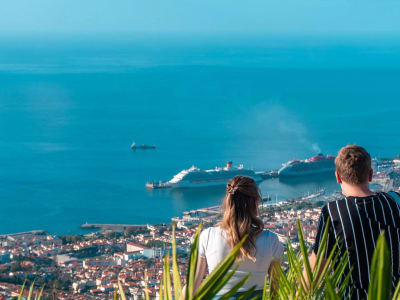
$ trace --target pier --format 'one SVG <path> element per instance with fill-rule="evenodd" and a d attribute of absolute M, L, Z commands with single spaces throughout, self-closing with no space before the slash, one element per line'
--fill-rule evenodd
<path fill-rule="evenodd" d="M 29 235 L 39 235 L 46 234 L 47 232 L 43 230 L 31 230 L 33 231 L 20 232 L 16 233 L 4 234 L 0 234 L 0 239 L 6 238 L 9 237 L 15 237 Z"/>
<path fill-rule="evenodd" d="M 145 224 L 140 225 L 138 224 L 99 224 L 89 223 L 85 223 L 80 226 L 81 229 L 97 229 L 104 230 L 121 231 L 121 232 L 128 228 L 142 227 L 146 227 L 149 225 Z"/>

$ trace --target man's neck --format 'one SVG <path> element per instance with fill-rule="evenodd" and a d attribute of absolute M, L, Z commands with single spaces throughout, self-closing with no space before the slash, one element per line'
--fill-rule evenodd
<path fill-rule="evenodd" d="M 342 194 L 347 197 L 351 197 L 349 196 L 356 197 L 366 197 L 374 194 L 369 188 L 369 184 L 361 185 L 353 185 L 346 183 L 343 182 L 341 185 L 342 190 Z"/>

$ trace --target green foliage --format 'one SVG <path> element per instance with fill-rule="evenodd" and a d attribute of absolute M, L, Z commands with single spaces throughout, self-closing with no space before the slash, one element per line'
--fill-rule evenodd
<path fill-rule="evenodd" d="M 294 210 L 309 209 L 321 207 L 327 202 L 323 201 L 318 201 L 305 200 L 301 201 L 296 201 L 281 205 L 274 205 L 265 207 L 260 210 L 262 212 L 267 212 L 271 213 L 275 212 L 286 211 L 293 209 Z"/>
<path fill-rule="evenodd" d="M 385 239 L 384 233 L 382 232 L 379 237 L 377 241 L 376 247 L 376 251 L 374 252 L 371 264 L 370 284 L 368 289 L 369 299 L 371 300 L 386 299 L 390 299 L 391 294 L 392 278 L 391 268 L 390 261 L 390 255 Z"/>
<path fill-rule="evenodd" d="M 152 248 L 167 248 L 171 246 L 171 244 L 167 242 L 165 242 L 158 240 L 153 240 L 149 241 L 146 245 L 147 247 Z"/>
<path fill-rule="evenodd" d="M 128 227 L 124 229 L 124 235 L 127 236 L 142 234 L 149 234 L 150 232 L 150 230 L 145 226 L 131 226 L 133 227 Z"/>
<path fill-rule="evenodd" d="M 32 282 L 29 289 L 28 295 L 26 298 L 26 300 L 33 300 L 33 299 L 37 300 L 41 300 L 42 298 L 44 287 L 43 285 L 39 292 L 40 293 L 36 294 L 34 292 L 35 282 Z M 26 282 L 27 281 L 25 281 L 21 288 L 20 294 L 19 295 L 17 299 L 20 300 L 25 299 L 23 296 L 25 290 Z"/>
<path fill-rule="evenodd" d="M 99 247 L 95 245 L 93 246 L 87 247 L 77 250 L 75 250 L 71 252 L 70 253 L 71 256 L 81 259 L 95 257 L 99 255 Z"/>
<path fill-rule="evenodd" d="M 83 240 L 84 238 L 82 236 L 78 235 L 61 235 L 60 237 L 62 241 L 63 244 L 74 244 Z"/>

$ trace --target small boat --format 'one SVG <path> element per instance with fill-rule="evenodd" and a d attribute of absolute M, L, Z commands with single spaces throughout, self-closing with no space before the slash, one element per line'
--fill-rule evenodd
<path fill-rule="evenodd" d="M 131 145 L 131 149 L 135 151 L 136 150 L 140 150 L 138 149 L 145 150 L 156 149 L 156 146 L 152 145 L 147 145 L 143 144 L 141 145 L 137 145 L 136 142 L 133 142 Z"/>

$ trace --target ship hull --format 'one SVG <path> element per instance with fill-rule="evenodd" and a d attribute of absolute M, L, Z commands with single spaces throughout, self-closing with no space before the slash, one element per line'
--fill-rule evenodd
<path fill-rule="evenodd" d="M 192 182 L 183 180 L 183 181 L 176 183 L 171 184 L 170 188 L 179 189 L 201 188 L 216 187 L 222 187 L 226 186 L 226 185 L 231 178 L 227 178 L 225 179 L 221 179 L 217 181 L 209 182 Z M 255 182 L 258 183 L 262 182 L 264 180 L 259 176 L 255 177 L 252 177 Z"/>
<path fill-rule="evenodd" d="M 279 178 L 292 177 L 314 176 L 332 173 L 335 171 L 335 166 L 333 158 L 332 160 L 327 160 L 319 162 L 300 162 L 282 167 L 278 172 Z"/>

